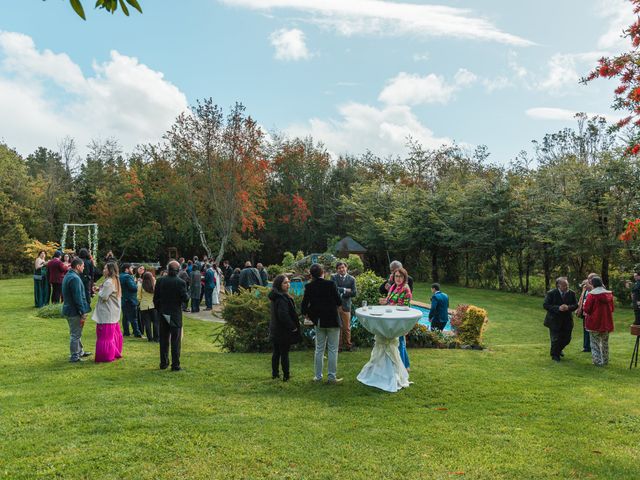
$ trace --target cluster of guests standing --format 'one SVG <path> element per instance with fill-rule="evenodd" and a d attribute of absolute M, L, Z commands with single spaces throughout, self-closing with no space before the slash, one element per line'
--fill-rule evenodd
<path fill-rule="evenodd" d="M 560 362 L 564 354 L 564 349 L 571 341 L 573 326 L 573 312 L 583 320 L 583 352 L 591 352 L 593 364 L 597 366 L 606 366 L 609 362 L 609 350 L 608 343 L 609 335 L 614 329 L 613 313 L 614 309 L 614 300 L 612 292 L 606 289 L 600 277 L 593 272 L 581 284 L 582 290 L 579 297 L 569 287 L 569 283 L 567 277 L 560 277 L 556 279 L 556 288 L 549 291 L 546 295 L 543 306 L 547 313 L 543 324 L 549 329 L 550 339 L 550 356 L 553 361 Z M 634 276 L 636 283 L 634 287 L 634 310 L 640 311 L 640 272 L 636 272 Z M 636 322 L 640 316 L 636 314 Z"/>
<path fill-rule="evenodd" d="M 145 336 L 149 342 L 160 343 L 160 369 L 167 369 L 170 363 L 173 371 L 181 371 L 180 358 L 182 331 L 182 312 L 198 312 L 204 299 L 207 310 L 220 303 L 220 293 L 223 288 L 229 293 L 237 292 L 241 287 L 250 288 L 254 285 L 267 285 L 268 275 L 261 263 L 255 269 L 248 261 L 242 270 L 232 268 L 226 259 L 221 268 L 206 258 L 201 263 L 197 256 L 190 260 L 170 261 L 166 269 L 160 269 L 158 280 L 153 272 L 128 263 L 119 264 L 111 251 L 106 255 L 103 271 L 98 273 L 94 260 L 86 249 L 81 249 L 77 255 L 56 251 L 51 260 L 46 261 L 46 252 L 39 253 L 34 266 L 34 300 L 37 308 L 50 303 L 63 303 L 62 311 L 68 322 L 70 335 L 70 363 L 79 362 L 93 354 L 83 349 L 82 332 L 89 313 L 96 324 L 96 362 L 110 362 L 122 357 L 123 337 L 133 336 L 140 339 Z M 105 280 L 98 289 L 93 285 L 102 275 Z M 98 296 L 92 313 L 91 305 L 93 296 Z"/>
<path fill-rule="evenodd" d="M 301 305 L 301 314 L 313 323 L 315 330 L 314 381 L 319 382 L 323 380 L 325 352 L 328 360 L 327 375 L 327 382 L 333 384 L 343 382 L 337 375 L 338 351 L 356 351 L 351 341 L 352 300 L 357 294 L 355 278 L 348 273 L 347 265 L 343 262 L 338 262 L 336 266 L 337 273 L 325 280 L 323 267 L 317 263 L 310 267 L 311 281 L 306 284 Z M 290 377 L 289 353 L 291 345 L 301 341 L 301 331 L 300 320 L 292 298 L 289 294 L 290 280 L 284 275 L 278 275 L 274 280 L 269 297 L 271 302 L 270 339 L 273 343 L 272 366 L 272 378 L 279 378 L 282 367 L 282 380 L 287 381 Z M 378 303 L 388 305 L 411 306 L 413 280 L 398 260 L 390 263 L 391 274 L 387 281 L 380 286 L 381 297 Z M 432 284 L 432 310 L 430 314 L 432 328 L 443 330 L 448 320 L 448 296 L 440 291 L 439 284 Z M 400 336 L 399 348 L 401 357 L 406 368 L 410 367 L 405 338 Z"/>

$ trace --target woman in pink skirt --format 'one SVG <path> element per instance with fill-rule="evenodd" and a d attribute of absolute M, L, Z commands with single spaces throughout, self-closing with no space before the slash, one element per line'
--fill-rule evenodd
<path fill-rule="evenodd" d="M 119 280 L 119 270 L 116 262 L 108 262 L 103 269 L 103 273 L 105 280 L 99 290 L 97 302 L 92 318 L 97 324 L 96 331 L 97 341 L 96 339 L 95 362 L 110 362 L 122 356 L 122 352 L 123 338 L 119 323 L 121 311 L 121 288 Z"/>

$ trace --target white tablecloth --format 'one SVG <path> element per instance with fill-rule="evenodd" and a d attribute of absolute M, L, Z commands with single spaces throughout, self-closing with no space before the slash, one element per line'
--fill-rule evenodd
<path fill-rule="evenodd" d="M 416 309 L 402 310 L 398 307 L 374 306 L 366 310 L 362 308 L 356 309 L 356 315 L 360 323 L 370 332 L 374 334 L 375 342 L 369 362 L 365 365 L 357 377 L 360 382 L 366 385 L 375 387 L 390 392 L 396 392 L 400 389 L 409 386 L 408 373 L 401 360 L 398 349 L 398 337 L 404 335 L 409 332 L 422 316 L 422 312 Z"/>

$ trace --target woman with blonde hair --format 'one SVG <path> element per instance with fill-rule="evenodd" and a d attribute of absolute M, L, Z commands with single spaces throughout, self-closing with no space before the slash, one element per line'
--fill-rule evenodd
<path fill-rule="evenodd" d="M 146 271 L 142 276 L 142 281 L 138 283 L 138 300 L 141 320 L 149 342 L 159 342 L 159 324 L 153 300 L 156 280 L 151 271 Z"/>
<path fill-rule="evenodd" d="M 108 262 L 103 269 L 103 274 L 105 281 L 99 289 L 97 303 L 92 318 L 97 323 L 96 330 L 96 343 L 95 362 L 111 362 L 122 356 L 123 338 L 119 323 L 121 311 L 121 300 L 122 292 L 119 277 L 119 270 L 116 262 Z"/>

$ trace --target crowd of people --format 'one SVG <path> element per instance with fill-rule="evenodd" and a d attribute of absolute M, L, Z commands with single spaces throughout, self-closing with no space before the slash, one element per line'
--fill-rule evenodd
<path fill-rule="evenodd" d="M 93 354 L 83 348 L 82 331 L 89 314 L 96 325 L 96 362 L 110 362 L 122 357 L 123 337 L 145 338 L 150 342 L 158 343 L 160 348 L 160 369 L 169 367 L 169 350 L 171 354 L 171 370 L 181 371 L 180 358 L 183 312 L 199 312 L 202 302 L 208 311 L 221 302 L 221 292 L 228 294 L 237 293 L 240 288 L 251 288 L 255 285 L 267 286 L 268 276 L 262 264 L 258 263 L 255 268 L 248 260 L 242 269 L 233 269 L 226 259 L 222 264 L 222 268 L 205 257 L 201 262 L 196 255 L 192 260 L 172 260 L 158 271 L 147 271 L 144 265 L 120 264 L 110 251 L 106 256 L 102 272 L 98 271 L 95 261 L 87 249 L 80 249 L 77 255 L 56 251 L 48 262 L 44 251 L 39 252 L 34 265 L 34 303 L 38 308 L 50 303 L 62 303 L 62 312 L 68 322 L 70 337 L 70 363 L 79 362 Z M 99 288 L 95 286 L 100 276 L 105 278 Z M 97 297 L 93 311 L 91 305 L 93 296 Z"/>
<path fill-rule="evenodd" d="M 592 362 L 595 366 L 603 367 L 609 364 L 609 335 L 614 329 L 613 313 L 614 309 L 614 300 L 613 293 L 606 289 L 601 278 L 596 273 L 591 273 L 581 284 L 581 292 L 579 296 L 569 288 L 569 280 L 565 277 L 556 278 L 556 287 L 547 293 L 543 305 L 546 312 L 544 324 L 549 330 L 550 338 L 550 356 L 553 361 L 560 362 L 564 355 L 564 350 L 571 342 L 574 325 L 573 313 L 582 319 L 583 335 L 583 352 L 592 354 Z M 634 284 L 632 288 L 632 301 L 635 317 L 634 324 L 640 325 L 640 268 L 634 274 Z"/>
<path fill-rule="evenodd" d="M 44 251 L 35 259 L 34 298 L 37 308 L 49 303 L 63 302 L 63 315 L 67 318 L 70 335 L 70 362 L 78 362 L 91 355 L 82 344 L 82 330 L 91 310 L 92 296 L 98 296 L 91 318 L 96 322 L 96 362 L 110 362 L 122 356 L 123 337 L 133 336 L 160 344 L 160 369 L 168 368 L 170 349 L 172 370 L 181 370 L 180 357 L 183 312 L 199 312 L 203 300 L 207 311 L 221 302 L 221 293 L 232 294 L 242 289 L 268 285 L 268 274 L 260 262 L 254 268 L 248 260 L 242 269 L 232 268 L 226 259 L 220 267 L 209 259 L 174 260 L 158 272 L 146 271 L 145 267 L 124 263 L 120 265 L 109 251 L 102 269 L 99 273 L 88 249 L 82 249 L 74 256 L 57 250 L 48 262 Z M 600 277 L 593 272 L 582 283 L 580 296 L 571 290 L 566 276 L 557 278 L 556 287 L 548 292 L 543 303 L 546 314 L 544 325 L 549 329 L 551 360 L 560 362 L 572 338 L 574 313 L 583 321 L 583 352 L 591 352 L 594 366 L 606 366 L 609 362 L 608 338 L 613 329 L 614 300 L 612 292 L 606 289 Z M 338 352 L 356 350 L 351 340 L 352 299 L 357 295 L 356 282 L 344 262 L 337 262 L 335 274 L 326 279 L 322 265 L 314 264 L 310 270 L 311 281 L 305 287 L 300 314 L 313 323 L 315 332 L 314 381 L 322 381 L 325 355 L 328 360 L 327 379 L 328 383 L 339 383 L 343 380 L 337 376 Z M 291 346 L 302 340 L 300 318 L 289 291 L 290 281 L 286 275 L 279 275 L 274 279 L 269 296 L 271 311 L 269 337 L 273 345 L 272 362 L 272 376 L 287 381 L 290 377 L 289 353 Z M 380 287 L 380 305 L 411 306 L 414 281 L 398 260 L 390 263 L 390 276 Z M 438 284 L 433 283 L 429 318 L 432 330 L 444 330 L 449 318 L 449 300 Z M 634 275 L 632 298 L 636 324 L 640 324 L 640 269 Z M 411 368 L 405 338 L 399 337 L 399 352 L 405 368 Z M 105 279 L 98 289 L 94 285 L 101 276 Z"/>

